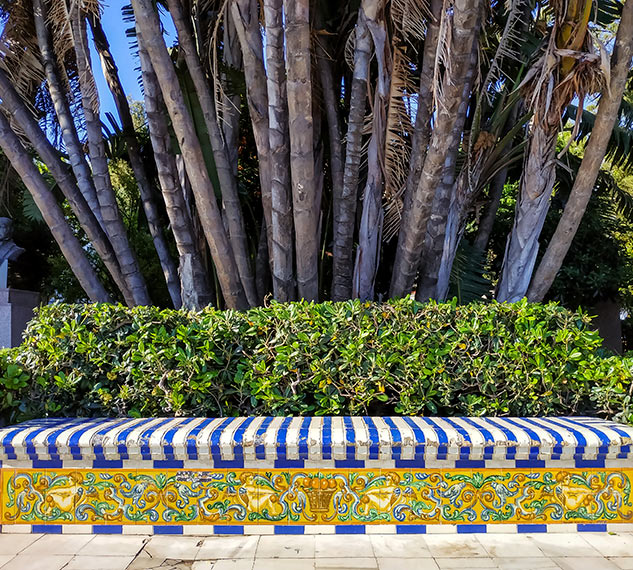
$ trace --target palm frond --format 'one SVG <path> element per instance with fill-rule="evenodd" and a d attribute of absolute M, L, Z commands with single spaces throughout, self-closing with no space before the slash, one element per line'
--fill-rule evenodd
<path fill-rule="evenodd" d="M 448 298 L 456 297 L 459 304 L 466 304 L 476 300 L 480 300 L 491 293 L 492 289 L 492 283 L 486 276 L 486 254 L 473 246 L 467 240 L 462 239 L 456 253 L 451 272 Z"/>

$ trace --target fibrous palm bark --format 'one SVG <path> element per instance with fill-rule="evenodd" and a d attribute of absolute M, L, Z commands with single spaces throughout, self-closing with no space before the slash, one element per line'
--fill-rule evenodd
<path fill-rule="evenodd" d="M 361 7 L 367 19 L 367 26 L 371 35 L 378 68 L 378 77 L 375 89 L 372 122 L 372 129 L 367 158 L 367 179 L 363 193 L 363 205 L 359 229 L 359 238 L 354 269 L 352 295 L 361 299 L 374 299 L 374 287 L 380 252 L 383 218 L 382 198 L 384 181 L 383 170 L 387 124 L 387 111 L 389 100 L 392 62 L 387 37 L 383 0 L 363 0 Z"/>
<path fill-rule="evenodd" d="M 11 115 L 24 133 L 35 151 L 46 165 L 71 207 L 81 226 L 124 296 L 126 302 L 132 303 L 127 287 L 114 253 L 112 246 L 97 219 L 77 186 L 72 174 L 60 159 L 58 151 L 53 147 L 27 107 L 23 100 L 15 90 L 9 78 L 4 71 L 0 69 L 0 98 L 2 102 L 1 106 Z"/>
<path fill-rule="evenodd" d="M 286 28 L 286 57 L 287 89 L 290 141 L 290 155 L 293 211 L 296 251 L 296 271 L 299 297 L 311 301 L 318 301 L 318 288 L 319 216 L 313 141 L 312 89 L 311 66 L 311 37 L 309 19 L 309 0 L 284 0 L 284 9 Z"/>
<path fill-rule="evenodd" d="M 367 91 L 372 44 L 371 35 L 367 25 L 367 17 L 361 4 L 359 9 L 355 32 L 354 55 L 354 66 L 350 92 L 350 100 L 347 123 L 345 159 L 342 190 L 333 194 L 333 278 L 331 296 L 334 301 L 340 301 L 352 297 L 352 286 L 354 250 L 353 245 L 356 217 L 357 199 L 362 149 L 363 130 L 367 101 Z"/>
<path fill-rule="evenodd" d="M 276 299 L 283 302 L 293 300 L 295 296 L 294 273 L 294 253 L 293 218 L 290 173 L 290 154 L 288 120 L 288 109 L 286 87 L 286 74 L 284 62 L 284 37 L 282 7 L 282 0 L 264 0 L 266 44 L 267 82 L 271 186 L 272 218 L 272 264 L 273 290 Z"/>
<path fill-rule="evenodd" d="M 112 55 L 108 41 L 97 15 L 91 13 L 89 20 L 93 34 L 94 43 L 99 55 L 105 77 L 117 108 L 128 152 L 129 159 L 139 191 L 144 212 L 153 241 L 164 275 L 170 297 L 175 308 L 180 308 L 182 302 L 177 268 L 171 254 L 163 231 L 154 190 L 149 180 L 136 135 L 128 101 L 121 83 L 117 66 Z"/>
<path fill-rule="evenodd" d="M 162 36 L 158 14 L 151 0 L 133 0 L 132 3 L 138 28 L 158 80 L 163 96 L 181 151 L 200 217 L 211 252 L 224 298 L 230 308 L 244 309 L 248 307 L 248 301 L 244 292 L 229 240 L 224 229 L 220 212 L 214 195 L 212 183 L 206 168 L 200 142 L 197 138 L 192 118 L 186 106 L 182 92 L 177 88 L 178 82 L 175 70 Z"/>
<path fill-rule="evenodd" d="M 198 309 L 205 306 L 211 302 L 211 294 L 206 269 L 202 262 L 202 254 L 195 238 L 192 221 L 180 183 L 176 161 L 173 151 L 166 110 L 155 74 L 139 33 L 137 36 L 142 73 L 145 108 L 158 178 L 179 257 L 179 274 L 182 304 L 186 309 Z"/>
<path fill-rule="evenodd" d="M 38 44 L 47 81 L 47 88 L 51 98 L 69 160 L 81 191 L 93 212 L 103 226 L 103 221 L 90 168 L 86 160 L 80 140 L 76 130 L 73 118 L 63 86 L 54 52 L 52 46 L 52 41 L 46 24 L 47 14 L 43 0 L 33 0 L 33 15 Z"/>
<path fill-rule="evenodd" d="M 90 263 L 80 242 L 74 235 L 62 211 L 38 169 L 14 132 L 3 112 L 0 112 L 0 146 L 31 195 L 67 262 L 91 301 L 96 302 L 109 302 L 111 299 Z"/>
<path fill-rule="evenodd" d="M 451 161 L 452 151 L 459 145 L 461 134 L 455 127 L 459 117 L 458 111 L 463 100 L 463 90 L 462 81 L 472 63 L 473 44 L 477 41 L 482 3 L 478 0 L 462 0 L 454 2 L 450 11 L 446 5 L 442 13 L 440 27 L 440 41 L 451 41 L 445 52 L 448 60 L 443 62 L 445 68 L 443 80 L 436 88 L 435 103 L 435 115 L 432 133 L 418 182 L 413 191 L 406 194 L 397 250 L 393 268 L 390 295 L 396 297 L 407 295 L 412 289 L 418 269 L 428 223 L 436 190 L 440 185 L 447 168 L 455 168 Z M 439 67 L 439 61 L 436 65 L 436 74 Z"/>
<path fill-rule="evenodd" d="M 257 153 L 259 164 L 259 175 L 263 210 L 267 229 L 272 227 L 272 202 L 271 187 L 268 103 L 266 73 L 264 62 L 262 37 L 259 19 L 259 8 L 257 0 L 230 0 L 232 20 L 235 26 L 242 52 L 243 67 L 246 86 L 246 96 Z M 269 251 L 272 251 L 272 232 L 267 232 Z"/>
<path fill-rule="evenodd" d="M 629 0 L 623 6 L 622 13 L 613 51 L 609 84 L 602 94 L 596 119 L 571 191 L 560 220 L 528 290 L 528 300 L 536 302 L 542 302 L 557 274 L 572 243 L 590 199 L 598 176 L 617 117 L 625 88 L 633 54 L 633 2 Z"/>
<path fill-rule="evenodd" d="M 94 183 L 105 230 L 116 252 L 121 269 L 135 304 L 148 306 L 151 302 L 138 262 L 129 242 L 126 230 L 122 220 L 111 182 L 98 109 L 99 104 L 91 66 L 89 49 L 87 43 L 86 22 L 79 10 L 75 9 L 70 15 L 81 95 L 83 116 L 87 135 L 89 155 Z"/>
<path fill-rule="evenodd" d="M 232 251 L 246 296 L 251 307 L 258 304 L 258 299 L 253 272 L 251 267 L 243 216 L 238 194 L 237 181 L 216 115 L 216 111 L 208 80 L 203 69 L 190 28 L 185 16 L 180 0 L 168 0 L 167 5 L 178 33 L 179 45 L 183 53 L 203 114 L 213 152 L 215 166 L 219 181 Z"/>

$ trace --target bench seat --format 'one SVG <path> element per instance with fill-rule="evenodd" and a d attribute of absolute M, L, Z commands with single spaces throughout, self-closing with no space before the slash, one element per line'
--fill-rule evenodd
<path fill-rule="evenodd" d="M 605 420 L 583 417 L 514 418 L 358 417 L 245 417 L 237 418 L 64 419 L 46 418 L 0 429 L 0 513 L 3 532 L 60 532 L 88 525 L 94 532 L 222 534 L 240 532 L 423 532 L 548 531 L 556 525 L 572 525 L 579 530 L 603 530 L 633 523 L 633 478 L 633 427 Z"/>

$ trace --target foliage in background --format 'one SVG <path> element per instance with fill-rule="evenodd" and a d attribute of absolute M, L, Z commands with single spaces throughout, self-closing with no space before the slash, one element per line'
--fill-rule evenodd
<path fill-rule="evenodd" d="M 314 304 L 302 303 L 278 304 L 241 312 L 208 309 L 198 312 L 163 310 L 153 307 L 126 308 L 120 305 L 53 305 L 43 308 L 29 326 L 23 345 L 0 353 L 0 383 L 4 384 L 0 408 L 6 422 L 48 416 L 280 415 L 406 414 L 439 415 L 538 415 L 593 414 L 633 421 L 630 406 L 633 360 L 602 354 L 599 335 L 589 327 L 590 319 L 581 312 L 572 313 L 555 304 L 421 304 L 407 298 L 383 304 L 352 302 Z"/>

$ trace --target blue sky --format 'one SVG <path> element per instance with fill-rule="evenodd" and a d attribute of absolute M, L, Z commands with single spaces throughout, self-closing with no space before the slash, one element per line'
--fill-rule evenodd
<path fill-rule="evenodd" d="M 121 9 L 124 5 L 129 4 L 129 0 L 106 0 L 102 20 L 102 24 L 110 44 L 111 50 L 118 67 L 123 85 L 127 95 L 138 100 L 142 98 L 137 72 L 138 60 L 133 56 L 125 30 L 133 25 L 123 21 Z M 116 116 L 116 108 L 102 73 L 98 57 L 91 40 L 92 63 L 101 101 L 101 112 L 102 118 L 107 111 Z M 166 40 L 168 47 L 172 44 L 176 37 L 171 20 L 163 16 L 163 22 L 167 32 Z"/>

